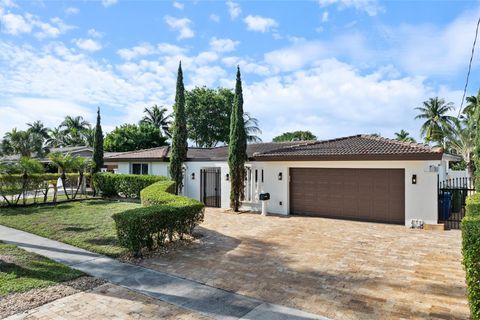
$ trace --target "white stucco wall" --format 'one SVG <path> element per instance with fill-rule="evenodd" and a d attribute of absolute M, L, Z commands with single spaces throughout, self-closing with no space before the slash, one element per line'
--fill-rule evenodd
<path fill-rule="evenodd" d="M 318 168 L 360 168 L 405 169 L 405 225 L 410 227 L 412 218 L 422 220 L 426 223 L 437 223 L 438 212 L 437 207 L 437 174 L 443 175 L 445 171 L 441 166 L 439 172 L 432 171 L 431 166 L 440 167 L 442 161 L 296 161 L 280 162 L 255 162 L 247 163 L 251 168 L 253 174 L 256 169 L 259 175 L 257 183 L 253 183 L 253 191 L 252 202 L 243 202 L 243 208 L 257 211 L 261 211 L 261 203 L 258 199 L 259 193 L 270 192 L 271 199 L 268 203 L 268 212 L 278 214 L 289 215 L 289 168 L 313 167 Z M 200 200 L 200 170 L 204 168 L 217 167 L 221 169 L 221 208 L 229 208 L 230 182 L 226 180 L 226 175 L 229 171 L 227 162 L 201 161 L 194 161 L 185 163 L 186 170 L 183 195 Z M 152 162 L 149 167 L 149 174 L 168 176 L 168 162 Z M 119 163 L 118 173 L 130 173 L 130 163 Z M 412 174 L 417 174 L 417 184 L 412 184 Z M 261 182 L 261 169 L 264 173 L 264 183 Z M 278 180 L 278 174 L 282 173 L 282 181 Z M 195 179 L 192 180 L 192 173 L 195 173 Z"/>
<path fill-rule="evenodd" d="M 200 161 L 185 162 L 186 173 L 185 176 L 183 194 L 188 197 L 199 200 L 201 199 L 200 194 L 200 170 L 204 168 L 220 168 L 221 172 L 220 171 L 221 205 L 222 208 L 229 208 L 229 204 L 230 182 L 226 180 L 226 175 L 229 171 L 228 165 L 226 162 Z M 192 173 L 195 173 L 195 178 L 196 179 L 192 180 Z"/>
<path fill-rule="evenodd" d="M 129 163 L 127 162 L 119 162 L 118 165 L 118 171 L 116 171 L 120 174 L 129 174 Z"/>
<path fill-rule="evenodd" d="M 265 181 L 260 187 L 260 192 L 270 192 L 271 198 L 268 204 L 268 212 L 289 215 L 289 168 L 315 167 L 316 168 L 362 168 L 405 169 L 405 224 L 410 227 L 412 219 L 419 219 L 424 221 L 424 223 L 437 223 L 437 218 L 438 214 L 437 207 L 437 173 L 430 170 L 431 165 L 438 166 L 441 161 L 322 161 L 300 161 L 296 162 L 256 162 L 252 163 L 252 168 L 264 168 Z M 259 201 L 255 200 L 253 204 L 247 206 L 259 210 L 260 206 Z M 412 185 L 412 175 L 417 174 L 417 183 Z M 279 182 L 278 175 L 281 171 L 283 179 Z"/>

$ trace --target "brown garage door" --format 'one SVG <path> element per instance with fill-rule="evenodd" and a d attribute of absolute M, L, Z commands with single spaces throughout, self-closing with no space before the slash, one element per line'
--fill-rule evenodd
<path fill-rule="evenodd" d="M 315 216 L 368 221 L 404 224 L 405 210 L 404 198 L 405 186 L 405 174 L 403 169 L 337 169 L 315 168 L 290 168 L 290 214 Z"/>

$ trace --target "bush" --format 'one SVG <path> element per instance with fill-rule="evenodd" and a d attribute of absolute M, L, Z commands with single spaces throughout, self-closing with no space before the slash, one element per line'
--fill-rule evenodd
<path fill-rule="evenodd" d="M 466 215 L 471 215 L 469 216 L 476 215 L 480 215 L 480 193 L 477 193 L 473 195 L 466 198 Z"/>
<path fill-rule="evenodd" d="M 478 194 L 468 198 L 467 201 L 466 215 L 462 221 L 462 244 L 463 262 L 466 273 L 467 292 L 471 314 L 471 318 L 474 320 L 480 320 L 480 213 L 480 195 Z"/>
<path fill-rule="evenodd" d="M 129 198 L 140 198 L 140 192 L 148 186 L 160 181 L 169 181 L 166 177 L 159 176 L 145 175 L 121 174 L 103 173 L 95 173 L 93 179 L 94 187 L 101 192 L 102 196 L 107 197 L 117 197 L 119 196 Z"/>
<path fill-rule="evenodd" d="M 160 181 L 146 188 L 141 191 L 141 200 L 144 207 L 129 210 L 112 215 L 116 225 L 119 242 L 133 252 L 135 256 L 139 256 L 142 249 L 146 248 L 150 250 L 156 246 L 162 246 L 166 240 L 173 241 L 174 237 L 182 239 L 185 234 L 191 234 L 196 226 L 203 221 L 204 215 L 204 205 L 200 202 L 196 200 L 181 196 L 177 196 L 171 193 L 174 188 L 174 182 L 170 181 Z"/>

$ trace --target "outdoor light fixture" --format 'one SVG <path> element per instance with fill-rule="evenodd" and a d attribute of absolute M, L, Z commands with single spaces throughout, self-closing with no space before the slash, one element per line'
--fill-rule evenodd
<path fill-rule="evenodd" d="M 278 180 L 281 181 L 283 177 L 283 173 L 281 171 L 278 175 Z"/>
<path fill-rule="evenodd" d="M 412 184 L 416 184 L 417 182 L 417 176 L 418 175 L 414 174 L 412 176 Z"/>
<path fill-rule="evenodd" d="M 195 180 L 195 173 L 192 173 L 191 175 L 191 179 L 194 180 Z"/>
<path fill-rule="evenodd" d="M 225 180 L 228 181 L 229 181 L 229 176 L 228 172 L 225 176 Z"/>

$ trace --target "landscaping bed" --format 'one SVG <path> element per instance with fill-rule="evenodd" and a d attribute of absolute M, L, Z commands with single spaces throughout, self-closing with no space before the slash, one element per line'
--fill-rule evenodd
<path fill-rule="evenodd" d="M 91 289 L 105 282 L 104 281 L 90 277 L 85 276 L 82 272 L 33 253 L 28 252 L 13 245 L 0 243 L 0 318 L 4 317 L 36 307 L 43 304 L 77 292 Z"/>

